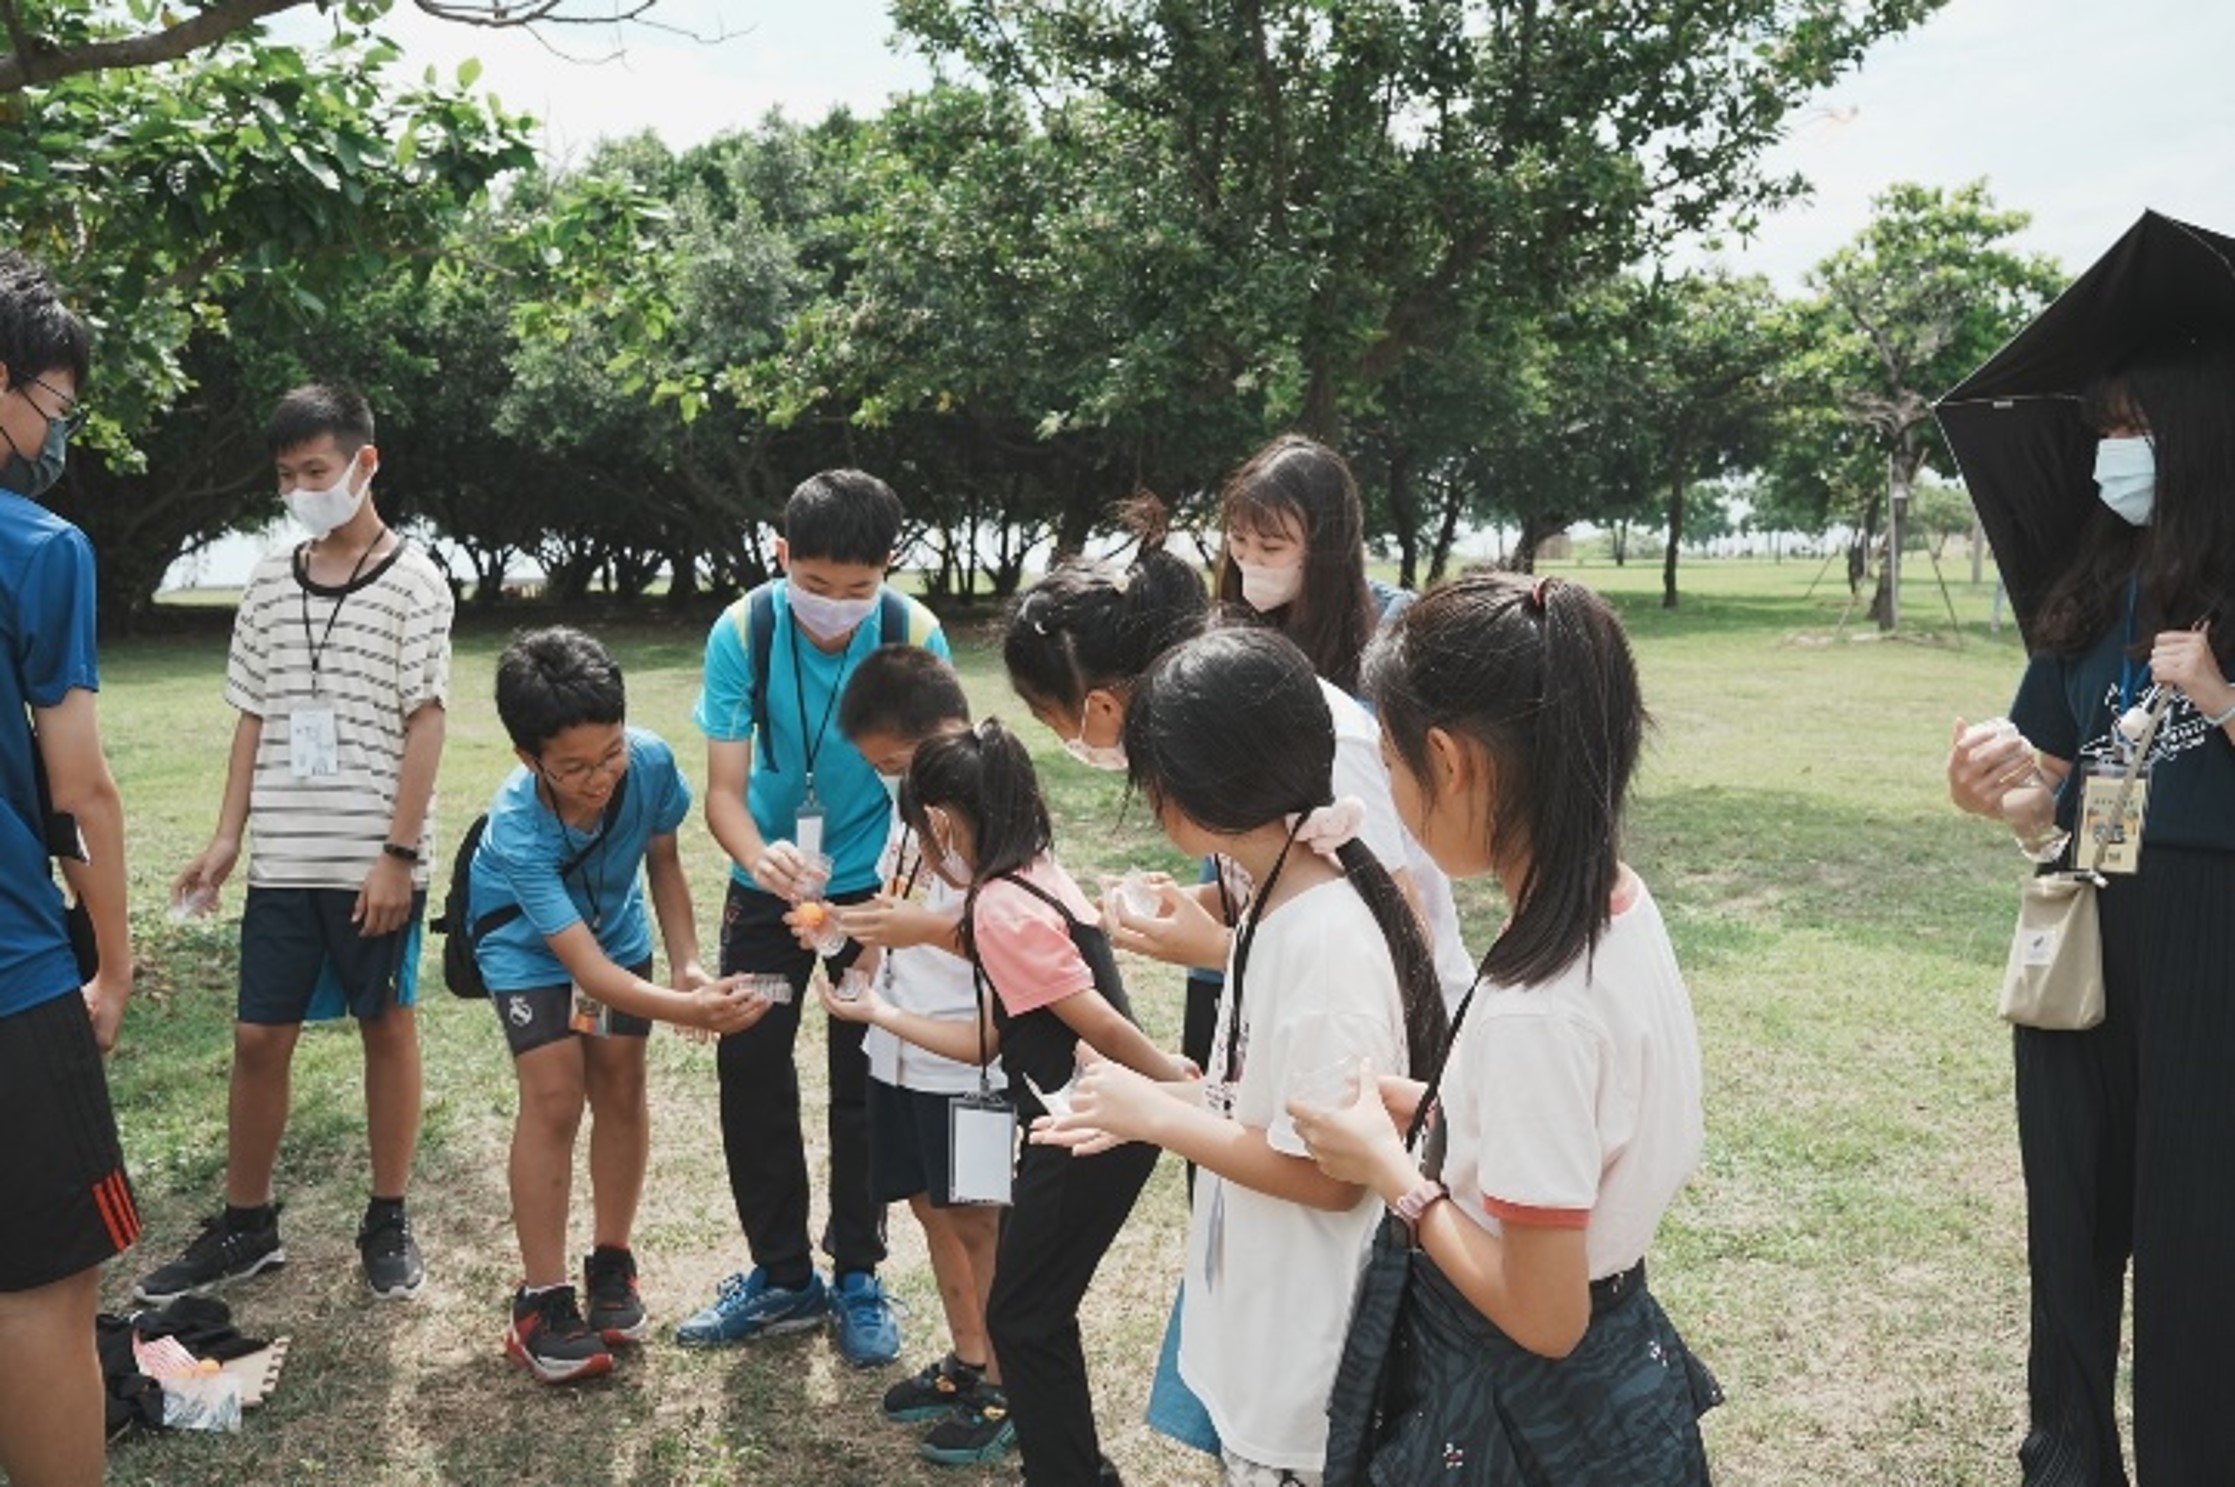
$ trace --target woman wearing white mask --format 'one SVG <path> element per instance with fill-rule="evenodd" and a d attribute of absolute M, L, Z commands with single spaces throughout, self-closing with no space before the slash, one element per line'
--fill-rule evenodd
<path fill-rule="evenodd" d="M 1958 726 L 1946 768 L 1952 798 L 1962 810 L 2008 822 L 2028 858 L 2073 867 L 2072 834 L 2084 801 L 2123 778 L 2128 749 L 2148 740 L 2137 857 L 2128 871 L 2106 871 L 2098 894 L 2106 1007 L 2102 1023 L 2085 1031 L 2014 1030 L 2016 1097 L 2025 1180 L 2031 1289 L 2030 1430 L 2020 1452 L 2027 1484 L 2126 1482 L 2113 1404 L 2125 1276 L 2133 1263 L 2135 1464 L 2142 1481 L 2217 1481 L 2226 1475 L 2225 1391 L 2213 1361 L 2235 1324 L 2235 1175 L 2223 1139 L 2235 1125 L 2235 935 L 2227 927 L 2235 888 L 2235 686 L 2228 679 L 2235 630 L 2235 346 L 2187 344 L 2142 353 L 2097 383 L 2083 398 L 2083 415 L 2102 434 L 2095 469 L 2102 502 L 2031 627 L 2032 657 L 2005 725 Z M 2121 720 L 2165 692 L 2170 704 L 2153 738 Z"/>

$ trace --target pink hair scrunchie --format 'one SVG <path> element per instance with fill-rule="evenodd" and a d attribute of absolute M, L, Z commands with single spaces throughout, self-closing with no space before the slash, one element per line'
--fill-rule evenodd
<path fill-rule="evenodd" d="M 1306 812 L 1284 818 L 1294 832 L 1294 839 L 1331 863 L 1340 866 L 1339 848 L 1356 839 L 1367 815 L 1363 801 L 1355 796 L 1343 796 L 1331 805 L 1316 807 Z"/>

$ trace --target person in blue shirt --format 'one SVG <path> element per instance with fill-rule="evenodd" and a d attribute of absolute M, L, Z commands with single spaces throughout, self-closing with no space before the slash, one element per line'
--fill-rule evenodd
<path fill-rule="evenodd" d="M 718 1051 L 721 1126 L 732 1195 L 755 1268 L 724 1280 L 714 1301 L 677 1329 L 683 1344 L 710 1345 L 834 1324 L 841 1356 L 860 1367 L 897 1358 L 901 1340 L 875 1271 L 885 1254 L 883 1210 L 870 1196 L 863 1028 L 832 1022 L 827 1037 L 830 1220 L 822 1240 L 836 1278 L 829 1288 L 815 1272 L 808 1232 L 809 1190 L 793 1051 L 802 996 L 816 958 L 784 920 L 800 899 L 817 894 L 835 906 L 856 903 L 874 894 L 892 806 L 877 773 L 834 723 L 839 698 L 857 663 L 882 643 L 913 642 L 944 658 L 950 654 L 935 615 L 884 585 L 903 517 L 899 500 L 885 481 L 843 468 L 811 476 L 789 496 L 776 555 L 785 575 L 736 601 L 711 629 L 695 720 L 708 741 L 706 823 L 734 863 L 722 927 L 721 971 L 782 974 L 793 993 L 750 1030 L 722 1038 Z M 825 963 L 833 982 L 861 951 L 850 941 Z"/>
<path fill-rule="evenodd" d="M 0 1476 L 19 1484 L 98 1482 L 103 1472 L 105 1391 L 93 1341 L 100 1264 L 135 1241 L 141 1224 L 124 1167 L 101 1057 L 116 1041 L 132 982 L 121 803 L 101 745 L 96 716 L 95 580 L 92 550 L 82 532 L 34 503 L 62 474 L 68 438 L 85 420 L 78 393 L 88 371 L 90 337 L 40 266 L 14 251 L 0 251 L 0 636 L 8 661 L 0 670 L 0 1195 Z M 76 945 L 48 860 L 58 848 L 67 882 L 90 924 L 90 944 Z"/>
<path fill-rule="evenodd" d="M 646 1325 L 629 1238 L 649 1153 L 645 1041 L 654 1018 L 721 1034 L 742 1031 L 768 1011 L 737 976 L 716 982 L 705 973 L 675 831 L 689 812 L 690 792 L 666 743 L 650 731 L 626 727 L 622 671 L 600 643 L 578 630 L 554 627 L 521 634 L 498 660 L 495 702 L 520 764 L 497 792 L 470 868 L 469 915 L 475 958 L 514 1056 L 520 1098 L 509 1163 L 510 1194 L 526 1279 L 515 1295 L 506 1352 L 545 1383 L 569 1382 L 610 1372 L 613 1345 L 642 1340 Z M 566 1268 L 565 1244 L 574 1144 L 585 1104 L 593 1116 L 590 1150 L 595 1245 L 584 1263 L 585 1316 Z M 641 879 L 647 877 L 670 971 L 670 985 L 653 983 L 651 926 Z"/>

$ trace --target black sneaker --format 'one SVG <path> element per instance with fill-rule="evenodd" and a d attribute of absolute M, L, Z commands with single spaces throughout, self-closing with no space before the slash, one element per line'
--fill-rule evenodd
<path fill-rule="evenodd" d="M 883 1396 L 882 1411 L 886 1419 L 898 1423 L 911 1423 L 942 1418 L 970 1397 L 983 1383 L 983 1368 L 964 1363 L 951 1351 L 912 1377 L 891 1386 Z"/>
<path fill-rule="evenodd" d="M 981 1383 L 968 1400 L 959 1404 L 927 1433 L 918 1450 L 924 1460 L 940 1465 L 961 1466 L 995 1462 L 1015 1448 L 1016 1433 L 1002 1389 Z"/>
<path fill-rule="evenodd" d="M 560 1285 L 531 1296 L 521 1289 L 513 1301 L 513 1321 L 506 1340 L 506 1352 L 542 1382 L 554 1384 L 579 1381 L 609 1373 L 615 1361 L 600 1336 L 586 1324 L 579 1308 L 575 1290 L 572 1285 Z"/>
<path fill-rule="evenodd" d="M 599 1246 L 584 1261 L 584 1294 L 588 1300 L 587 1323 L 609 1345 L 640 1342 L 648 1330 L 646 1314 L 638 1295 L 636 1262 L 630 1249 Z"/>
<path fill-rule="evenodd" d="M 399 1206 L 378 1217 L 368 1212 L 357 1235 L 364 1276 L 372 1294 L 382 1299 L 407 1299 L 416 1295 L 424 1279 L 424 1267 L 407 1216 Z"/>
<path fill-rule="evenodd" d="M 135 1288 L 138 1300 L 151 1305 L 165 1305 L 185 1295 L 205 1292 L 220 1284 L 243 1279 L 284 1265 L 287 1259 L 278 1233 L 276 1204 L 260 1226 L 235 1229 L 223 1211 L 204 1223 L 200 1233 L 175 1260 L 145 1277 Z"/>

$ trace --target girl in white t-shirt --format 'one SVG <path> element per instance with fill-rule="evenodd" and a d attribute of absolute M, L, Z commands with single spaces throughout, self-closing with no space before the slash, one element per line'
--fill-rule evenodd
<path fill-rule="evenodd" d="M 1158 1084 L 1116 1064 L 1089 1062 L 1072 1089 L 1072 1113 L 1040 1124 L 1034 1141 L 1099 1152 L 1115 1141 L 1151 1142 L 1196 1162 L 1178 1368 L 1217 1426 L 1229 1483 L 1316 1482 L 1327 1444 L 1327 1411 L 1356 1278 L 1380 1208 L 1360 1184 L 1326 1177 L 1310 1160 L 1284 1108 L 1292 1097 L 1331 1102 L 1364 1060 L 1388 1069 L 1441 1046 L 1444 1008 L 1429 948 L 1396 885 L 1356 835 L 1362 813 L 1356 799 L 1331 800 L 1337 729 L 1308 657 L 1284 635 L 1253 627 L 1216 630 L 1164 654 L 1133 689 L 1122 730 L 1129 776 L 1176 847 L 1230 858 L 1256 886 L 1235 937 L 1204 1080 L 1180 1086 Z"/>
<path fill-rule="evenodd" d="M 1424 1481 L 1476 1484 L 1688 1484 L 1708 1481 L 1697 1418 L 1721 1396 L 1645 1287 L 1643 1257 L 1661 1217 L 1697 1163 L 1703 1141 L 1700 1053 L 1689 999 L 1651 894 L 1619 857 L 1621 820 L 1645 722 L 1634 662 L 1618 619 L 1589 589 L 1557 580 L 1493 574 L 1462 579 L 1424 596 L 1368 654 L 1365 684 L 1378 705 L 1395 798 L 1408 826 L 1452 876 L 1496 874 L 1513 912 L 1455 1018 L 1449 1058 L 1429 1084 L 1389 1077 L 1337 1110 L 1291 1105 L 1297 1128 L 1326 1177 L 1369 1186 L 1396 1215 L 1376 1245 L 1334 1412 L 1327 1482 Z M 1424 1145 L 1426 1176 L 1394 1122 L 1435 1133 Z"/>

